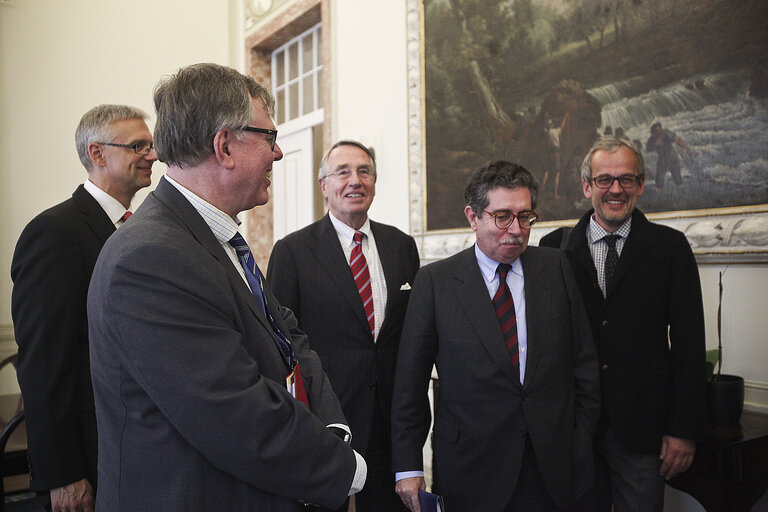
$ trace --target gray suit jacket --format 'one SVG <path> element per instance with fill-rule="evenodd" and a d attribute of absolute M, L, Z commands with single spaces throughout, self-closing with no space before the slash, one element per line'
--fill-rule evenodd
<path fill-rule="evenodd" d="M 503 510 L 512 496 L 519 474 L 526 434 L 530 436 L 545 485 L 556 503 L 564 508 L 591 485 L 594 473 L 591 442 L 599 412 L 598 369 L 593 341 L 577 287 L 565 261 L 555 250 L 528 247 L 522 257 L 525 280 L 528 352 L 524 386 L 520 384 L 505 349 L 501 329 L 474 254 L 474 246 L 454 256 L 422 268 L 417 276 L 405 321 L 397 366 L 393 407 L 393 462 L 396 472 L 422 469 L 422 448 L 430 427 L 430 416 L 425 401 L 432 366 L 435 362 L 441 383 L 433 436 L 435 490 L 445 496 L 446 507 L 453 511 L 475 511 L 479 499 L 486 511 Z"/>
<path fill-rule="evenodd" d="M 99 490 L 96 509 L 115 511 L 292 511 L 301 509 L 299 499 L 332 508 L 340 506 L 350 489 L 356 466 L 353 451 L 325 428 L 327 424 L 345 421 L 329 383 L 290 310 L 282 308 L 267 289 L 267 298 L 282 329 L 291 334 L 304 375 L 312 412 L 288 393 L 284 385 L 288 370 L 268 322 L 243 279 L 200 215 L 173 186 L 163 180 L 124 227 L 106 244 L 96 266 L 88 300 L 92 369 L 99 433 Z"/>

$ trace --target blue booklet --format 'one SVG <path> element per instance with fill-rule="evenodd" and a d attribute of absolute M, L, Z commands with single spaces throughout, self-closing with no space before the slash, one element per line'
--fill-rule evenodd
<path fill-rule="evenodd" d="M 442 496 L 427 492 L 420 489 L 418 492 L 421 509 L 422 512 L 445 512 L 445 508 Z"/>

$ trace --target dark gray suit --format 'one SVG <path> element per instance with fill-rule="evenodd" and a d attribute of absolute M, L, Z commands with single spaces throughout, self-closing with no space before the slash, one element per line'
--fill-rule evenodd
<path fill-rule="evenodd" d="M 267 298 L 283 331 L 290 332 L 305 378 L 312 411 L 290 396 L 284 385 L 288 370 L 273 333 L 258 303 L 204 220 L 178 190 L 163 179 L 127 224 L 106 245 L 97 264 L 89 297 L 92 368 L 100 442 L 98 509 L 114 511 L 299 511 L 303 500 L 331 507 L 342 504 L 350 488 L 356 465 L 353 451 L 325 428 L 330 423 L 346 423 L 337 400 L 315 354 L 309 350 L 305 336 L 297 328 L 295 317 L 266 290 Z"/>
<path fill-rule="evenodd" d="M 528 349 L 524 386 L 520 384 L 506 351 L 499 324 L 472 247 L 449 258 L 424 267 L 417 276 L 406 318 L 399 354 L 393 401 L 393 457 L 395 471 L 422 470 L 422 448 L 430 427 L 430 414 L 425 402 L 433 362 L 441 379 L 433 436 L 435 490 L 443 495 L 449 511 L 503 511 L 511 498 L 520 473 L 526 436 L 530 438 L 545 486 L 557 505 L 564 508 L 589 487 L 593 480 L 592 438 L 599 413 L 598 369 L 593 341 L 580 296 L 565 259 L 554 250 L 528 247 L 521 257 L 525 278 L 526 320 Z"/>
<path fill-rule="evenodd" d="M 412 285 L 419 266 L 419 257 L 414 239 L 394 227 L 371 221 L 370 224 L 385 277 L 387 290 L 385 317 L 375 344 L 372 338 L 361 299 L 335 229 L 328 215 L 320 220 L 286 237 L 275 244 L 270 260 L 268 274 L 270 286 L 281 303 L 292 309 L 297 317 L 301 328 L 308 336 L 312 347 L 317 353 L 339 399 L 352 431 L 352 447 L 365 456 L 369 464 L 369 477 L 363 492 L 373 494 L 371 507 L 390 511 L 402 504 L 394 491 L 394 480 L 391 470 L 389 424 L 396 358 L 410 289 L 401 289 L 405 284 Z M 369 454 L 370 435 L 373 426 L 375 438 Z M 382 465 L 371 458 L 382 458 Z M 381 472 L 374 470 L 383 465 Z"/>
<path fill-rule="evenodd" d="M 24 229 L 16 246 L 11 267 L 11 276 L 14 282 L 12 297 L 12 312 L 16 340 L 19 347 L 18 380 L 24 397 L 30 468 L 30 487 L 36 490 L 47 490 L 63 486 L 86 478 L 96 488 L 97 433 L 90 371 L 86 306 L 87 291 L 96 260 L 103 245 L 116 228 L 100 205 L 81 184 L 69 199 L 39 214 Z"/>

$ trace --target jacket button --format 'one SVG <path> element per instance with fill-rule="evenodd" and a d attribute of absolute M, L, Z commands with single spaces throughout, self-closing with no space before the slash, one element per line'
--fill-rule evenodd
<path fill-rule="evenodd" d="M 601 323 L 602 327 L 606 327 L 608 324 L 608 320 L 603 320 Z"/>
<path fill-rule="evenodd" d="M 608 370 L 608 366 L 607 364 L 603 364 L 601 368 L 603 372 Z"/>

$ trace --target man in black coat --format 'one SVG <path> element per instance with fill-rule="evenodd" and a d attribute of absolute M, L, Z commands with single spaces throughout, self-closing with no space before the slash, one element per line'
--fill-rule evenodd
<path fill-rule="evenodd" d="M 19 348 L 18 379 L 24 399 L 30 468 L 31 488 L 35 490 L 50 490 L 53 511 L 76 509 L 92 510 L 96 481 L 97 437 L 90 369 L 86 304 L 87 291 L 96 260 L 106 239 L 126 220 L 134 193 L 151 183 L 152 164 L 157 159 L 153 149 L 152 136 L 145 122 L 147 115 L 137 108 L 120 105 L 100 105 L 87 112 L 81 119 L 76 131 L 76 143 L 79 156 L 88 173 L 87 181 L 75 190 L 71 198 L 39 214 L 24 229 L 15 248 L 11 269 L 13 282 L 12 311 L 16 340 Z"/>
<path fill-rule="evenodd" d="M 357 141 L 343 140 L 332 145 L 321 162 L 318 180 L 330 212 L 320 220 L 276 242 L 269 262 L 268 281 L 275 295 L 282 304 L 293 310 L 312 347 L 317 353 L 339 399 L 352 431 L 351 446 L 367 458 L 368 476 L 364 489 L 355 496 L 357 512 L 405 510 L 394 490 L 394 478 L 391 468 L 389 422 L 396 358 L 411 286 L 419 266 L 419 257 L 414 239 L 394 227 L 369 220 L 367 213 L 375 196 L 376 166 L 373 151 Z M 362 233 L 361 252 L 367 268 L 370 294 L 366 295 L 369 308 L 365 306 L 352 271 L 355 267 L 353 253 L 355 232 Z"/>
<path fill-rule="evenodd" d="M 595 444 L 608 479 L 598 495 L 611 497 L 614 511 L 662 511 L 664 482 L 690 467 L 695 451 L 695 442 L 704 435 L 705 338 L 701 289 L 697 265 L 689 243 L 681 232 L 649 221 L 635 206 L 644 189 L 645 171 L 642 156 L 629 142 L 613 137 L 602 137 L 589 151 L 582 166 L 582 189 L 595 207 L 581 218 L 564 247 L 582 294 L 596 341 L 601 371 L 603 413 Z M 561 247 L 563 231 L 559 230 L 541 239 L 541 246 Z"/>

